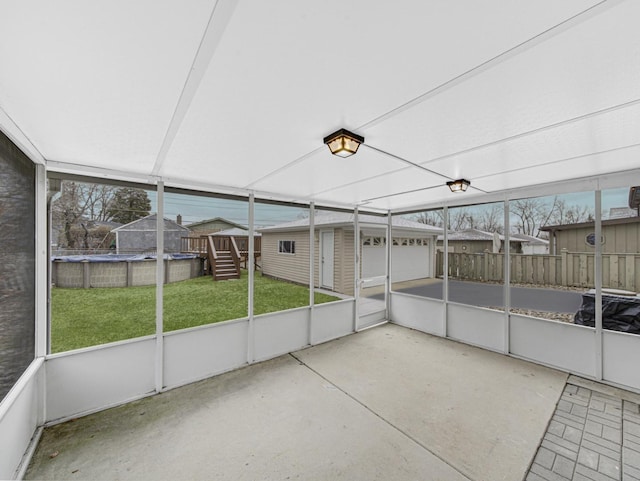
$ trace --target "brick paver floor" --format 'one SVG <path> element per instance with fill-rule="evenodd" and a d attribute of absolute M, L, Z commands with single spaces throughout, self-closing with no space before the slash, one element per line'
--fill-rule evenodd
<path fill-rule="evenodd" d="M 564 481 L 568 480 L 581 481 L 640 481 L 640 408 L 638 404 L 621 398 L 569 383 L 566 386 L 527 476 L 525 481 Z"/>

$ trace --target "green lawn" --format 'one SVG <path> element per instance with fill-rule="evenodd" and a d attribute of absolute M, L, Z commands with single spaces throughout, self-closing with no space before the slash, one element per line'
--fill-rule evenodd
<path fill-rule="evenodd" d="M 59 352 L 152 334 L 155 332 L 155 286 L 143 287 L 76 289 L 52 288 L 51 353 Z M 210 276 L 201 277 L 164 286 L 164 330 L 169 331 L 239 318 L 247 317 L 248 277 L 245 271 L 239 280 L 213 282 Z M 309 305 L 309 288 L 263 277 L 257 272 L 254 285 L 254 311 L 255 315 Z M 315 304 L 337 300 L 333 296 L 315 293 Z"/>

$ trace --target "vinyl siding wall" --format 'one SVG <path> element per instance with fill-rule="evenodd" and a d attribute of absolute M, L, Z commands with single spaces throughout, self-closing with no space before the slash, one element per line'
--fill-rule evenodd
<path fill-rule="evenodd" d="M 276 278 L 287 280 L 301 284 L 308 285 L 309 281 L 309 230 L 304 231 L 267 233 L 263 233 L 262 240 L 261 256 L 263 274 Z M 284 254 L 278 252 L 278 244 L 279 240 L 295 241 L 295 254 Z"/>
<path fill-rule="evenodd" d="M 262 234 L 262 253 L 263 273 L 269 276 L 307 285 L 309 281 L 309 230 L 302 231 L 270 233 L 266 232 Z M 338 228 L 334 230 L 334 290 L 345 295 L 354 295 L 354 231 Z M 314 245 L 314 286 L 319 287 L 319 266 L 320 230 L 316 230 Z M 296 242 L 294 255 L 278 253 L 278 240 L 292 240 Z"/>
<path fill-rule="evenodd" d="M 603 253 L 640 253 L 640 223 L 631 223 L 618 225 L 602 226 L 602 231 L 605 241 L 602 247 Z M 570 252 L 591 252 L 596 251 L 594 247 L 586 243 L 586 236 L 594 232 L 595 228 L 593 226 L 556 232 L 557 240 L 557 255 L 562 249 L 566 249 Z"/>
<path fill-rule="evenodd" d="M 354 230 L 335 229 L 335 250 L 334 257 L 335 261 L 334 270 L 334 285 L 337 291 L 347 295 L 354 295 Z"/>

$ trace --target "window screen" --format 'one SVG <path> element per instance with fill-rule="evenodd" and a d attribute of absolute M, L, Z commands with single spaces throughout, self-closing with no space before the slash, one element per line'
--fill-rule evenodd
<path fill-rule="evenodd" d="M 0 308 L 0 399 L 1 401 L 34 358 L 35 350 L 35 165 L 5 136 L 0 132 L 0 227 Z"/>

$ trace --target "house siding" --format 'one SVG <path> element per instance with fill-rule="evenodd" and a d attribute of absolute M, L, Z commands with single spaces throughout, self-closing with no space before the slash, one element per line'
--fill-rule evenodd
<path fill-rule="evenodd" d="M 639 242 L 640 234 L 640 223 L 629 223 L 616 225 L 602 225 L 602 233 L 605 239 L 602 249 L 603 253 L 640 253 L 640 246 Z M 570 229 L 556 232 L 557 240 L 557 253 L 559 254 L 562 249 L 566 249 L 570 252 L 592 252 L 596 249 L 585 242 L 586 236 L 595 232 L 595 226 L 582 227 L 584 228 Z"/>
<path fill-rule="evenodd" d="M 342 232 L 340 236 L 341 242 L 340 280 L 339 281 L 341 288 L 340 292 L 347 295 L 354 295 L 354 272 L 355 266 L 354 231 L 352 230 L 338 229 Z"/>
<path fill-rule="evenodd" d="M 262 270 L 263 274 L 276 278 L 288 280 L 301 284 L 308 285 L 309 281 L 309 230 L 304 231 L 269 233 L 262 234 L 262 246 L 261 250 L 262 264 Z M 295 241 L 295 254 L 283 254 L 278 252 L 278 240 L 288 240 Z"/>
<path fill-rule="evenodd" d="M 273 233 L 264 232 L 262 236 L 262 251 L 263 273 L 271 277 L 283 279 L 306 285 L 309 283 L 309 230 Z M 354 295 L 354 240 L 353 231 L 338 228 L 333 230 L 334 234 L 334 275 L 333 279 L 334 291 L 347 295 Z M 314 236 L 314 286 L 319 288 L 320 268 L 319 262 L 320 254 L 320 230 L 316 230 Z M 296 253 L 292 255 L 278 253 L 278 240 L 294 240 L 296 244 Z"/>

